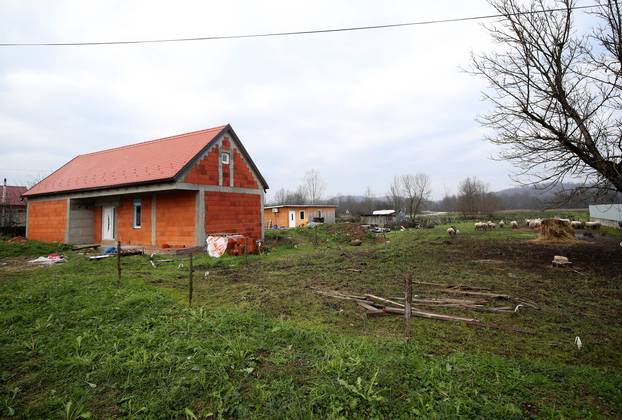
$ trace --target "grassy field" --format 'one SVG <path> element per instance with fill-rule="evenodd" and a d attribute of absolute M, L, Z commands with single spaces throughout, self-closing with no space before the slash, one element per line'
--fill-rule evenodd
<path fill-rule="evenodd" d="M 75 252 L 65 252 L 69 262 L 44 268 L 28 267 L 14 245 L 0 244 L 0 416 L 23 418 L 314 418 L 410 418 L 483 417 L 487 418 L 562 417 L 622 417 L 622 336 L 621 309 L 622 252 L 619 231 L 596 236 L 592 241 L 559 246 L 532 242 L 536 235 L 529 230 L 478 232 L 467 222 L 457 225 L 462 234 L 450 241 L 444 227 L 388 233 L 389 242 L 357 233 L 351 226 L 322 226 L 317 233 L 307 228 L 269 233 L 269 255 L 243 257 L 195 258 L 196 277 L 193 309 L 187 307 L 187 260 L 152 268 L 147 257 L 124 257 L 122 285 L 116 283 L 114 260 L 89 261 Z M 400 296 L 405 272 L 420 281 L 483 286 L 537 303 L 538 309 L 524 308 L 513 314 L 446 309 L 446 313 L 474 316 L 501 328 L 479 328 L 465 324 L 413 318 L 413 342 L 405 345 L 402 338 L 403 320 L 398 316 L 368 318 L 352 303 L 318 295 L 318 289 Z M 566 255 L 574 262 L 572 270 L 553 269 L 550 265 L 553 255 Z M 434 289 L 415 284 L 416 295 L 435 296 Z M 363 245 L 355 248 L 347 243 L 354 236 L 362 238 Z M 45 245 L 31 243 L 24 249 L 45 251 Z M 576 335 L 584 342 L 580 352 L 573 343 Z"/>

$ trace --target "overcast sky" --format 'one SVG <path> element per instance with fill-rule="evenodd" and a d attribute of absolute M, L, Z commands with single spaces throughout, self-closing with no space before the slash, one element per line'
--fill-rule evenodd
<path fill-rule="evenodd" d="M 481 100 L 482 81 L 460 70 L 469 66 L 471 52 L 486 51 L 493 47 L 484 28 L 477 21 L 402 28 L 289 37 L 123 46 L 0 48 L 0 173 L 12 183 L 25 183 L 49 173 L 78 154 L 230 123 L 238 134 L 271 187 L 295 189 L 307 169 L 317 169 L 328 184 L 327 194 L 362 194 L 368 185 L 377 196 L 384 195 L 394 174 L 423 172 L 431 176 L 434 199 L 455 191 L 459 180 L 475 174 L 495 190 L 512 186 L 510 164 L 489 159 L 498 149 L 483 140 L 484 131 L 474 119 L 489 106 Z M 98 1 L 0 1 L 0 42 L 59 42 L 188 37 L 356 26 L 489 14 L 493 12 L 485 1 L 307 1 Z"/>

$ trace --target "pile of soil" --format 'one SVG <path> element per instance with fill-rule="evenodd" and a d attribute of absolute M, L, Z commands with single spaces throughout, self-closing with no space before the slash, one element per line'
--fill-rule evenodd
<path fill-rule="evenodd" d="M 359 240 L 362 242 L 373 241 L 374 236 L 363 229 L 357 223 L 338 223 L 334 224 L 330 224 L 324 225 L 327 234 L 334 236 L 337 241 L 345 243 L 354 240 Z"/>

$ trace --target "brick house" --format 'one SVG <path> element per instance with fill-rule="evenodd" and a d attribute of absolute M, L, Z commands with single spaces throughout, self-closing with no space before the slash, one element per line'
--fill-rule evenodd
<path fill-rule="evenodd" d="M 23 228 L 26 223 L 26 203 L 21 199 L 21 195 L 26 192 L 27 188 L 24 186 L 13 186 L 7 185 L 7 181 L 5 177 L 4 179 L 1 192 L 0 203 L 0 230 L 8 229 Z"/>
<path fill-rule="evenodd" d="M 257 239 L 263 238 L 263 213 L 264 193 L 269 187 L 230 125 L 227 125 L 77 156 L 23 194 L 27 201 L 27 217 L 26 234 L 29 239 L 77 244 L 99 243 L 103 245 L 112 244 L 119 240 L 125 245 L 143 246 L 147 248 L 188 247 L 205 244 L 206 236 L 213 233 L 238 233 Z"/>

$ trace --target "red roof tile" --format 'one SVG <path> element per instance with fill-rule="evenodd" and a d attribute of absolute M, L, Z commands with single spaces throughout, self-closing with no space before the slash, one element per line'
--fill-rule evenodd
<path fill-rule="evenodd" d="M 27 191 L 27 187 L 23 186 L 6 186 L 6 204 L 13 206 L 24 206 L 27 204 L 19 198 L 20 196 Z"/>
<path fill-rule="evenodd" d="M 172 180 L 196 155 L 222 132 L 227 126 L 221 126 L 208 129 L 125 146 L 77 156 L 66 164 L 28 190 L 23 196 L 28 196 L 82 190 L 89 190 L 135 184 Z"/>

